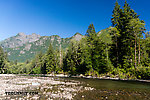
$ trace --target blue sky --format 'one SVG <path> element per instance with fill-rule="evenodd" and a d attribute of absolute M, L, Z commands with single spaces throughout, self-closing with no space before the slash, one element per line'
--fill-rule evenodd
<path fill-rule="evenodd" d="M 116 0 L 0 0 L 0 40 L 2 40 L 11 36 L 15 36 L 16 34 L 20 32 L 24 32 L 26 34 L 36 33 L 41 35 L 43 36 L 58 35 L 62 37 L 70 37 L 76 33 L 77 32 L 78 32 L 84 35 L 89 25 L 89 24 L 93 23 L 97 32 L 110 26 L 111 26 L 111 19 L 112 11 L 114 7 L 114 4 Z M 146 28 L 149 32 L 150 28 L 150 7 L 149 9 L 150 1 L 148 0 L 127 0 L 127 1 L 131 7 L 133 9 L 140 15 L 140 19 L 144 20 L 146 23 Z M 122 7 L 124 3 L 124 0 L 118 0 L 119 3 Z"/>

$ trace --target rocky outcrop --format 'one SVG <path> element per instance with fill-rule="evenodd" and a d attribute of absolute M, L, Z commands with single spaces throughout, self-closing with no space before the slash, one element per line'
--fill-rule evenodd
<path fill-rule="evenodd" d="M 79 33 L 76 33 L 73 37 L 74 40 L 79 41 L 84 37 L 84 36 Z"/>
<path fill-rule="evenodd" d="M 1 42 L 1 46 L 4 48 L 14 48 L 22 46 L 27 43 L 31 43 L 36 41 L 40 39 L 41 36 L 34 33 L 30 34 L 32 35 L 27 35 L 23 33 L 18 33 L 16 36 L 12 37 L 9 38 L 4 40 L 4 41 Z"/>

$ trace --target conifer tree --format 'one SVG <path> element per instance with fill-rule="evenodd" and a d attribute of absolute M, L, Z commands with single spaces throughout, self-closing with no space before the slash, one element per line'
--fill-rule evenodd
<path fill-rule="evenodd" d="M 115 53 L 117 51 L 116 55 L 114 55 L 114 57 L 116 56 L 116 60 L 122 68 L 126 69 L 127 68 L 133 66 L 135 66 L 136 60 L 135 61 L 136 57 L 135 52 L 136 50 L 135 45 L 138 43 L 133 40 L 135 40 L 135 36 L 133 31 L 130 27 L 129 29 L 129 23 L 130 23 L 132 19 L 136 19 L 137 17 L 137 20 L 139 16 L 135 13 L 133 9 L 131 9 L 129 5 L 126 0 L 122 10 L 121 11 L 120 7 L 116 1 L 115 7 L 113 11 L 113 15 L 111 16 L 113 16 L 112 21 L 113 26 L 116 28 L 116 33 L 117 31 L 118 35 L 113 34 L 114 39 L 113 37 L 112 39 L 116 45 L 116 51 L 113 46 L 112 44 L 112 52 L 114 49 Z M 118 65 L 116 64 L 118 63 L 114 64 L 114 65 Z M 114 61 L 113 63 L 115 63 Z M 139 43 L 140 45 L 140 42 Z M 117 56 L 118 55 L 120 56 Z"/>
<path fill-rule="evenodd" d="M 134 35 L 128 27 L 128 23 L 129 23 L 131 19 L 138 18 L 139 16 L 135 13 L 133 9 L 132 10 L 127 2 L 126 0 L 125 3 L 123 7 L 123 11 L 122 15 L 120 19 L 122 20 L 121 30 L 120 35 L 121 33 L 120 37 L 120 41 L 121 45 L 120 46 L 121 50 L 120 51 L 122 55 L 120 56 L 121 62 L 122 67 L 125 68 L 129 67 L 134 66 L 134 62 L 135 63 L 133 60 L 135 59 L 134 51 L 135 45 L 134 47 L 135 42 L 133 41 L 134 37 Z"/>
<path fill-rule="evenodd" d="M 86 55 L 85 59 L 86 57 L 85 62 L 86 63 L 88 70 L 89 68 L 89 74 L 91 74 L 92 72 L 93 75 L 97 73 L 103 73 L 107 71 L 108 71 L 108 65 L 107 67 L 108 62 L 106 61 L 108 61 L 107 56 L 107 44 L 102 41 L 102 39 L 98 37 L 97 32 L 96 34 L 94 26 L 93 24 L 89 24 L 91 25 L 88 27 L 86 40 L 87 47 L 85 48 L 87 49 L 85 53 L 86 53 L 87 57 Z"/>
<path fill-rule="evenodd" d="M 141 49 L 140 43 L 141 37 L 142 39 L 142 34 L 145 28 L 144 26 L 146 25 L 142 22 L 144 21 L 140 21 L 139 18 L 134 18 L 133 20 L 132 18 L 128 24 L 129 29 L 130 31 L 128 32 L 132 32 L 133 35 L 134 33 L 135 47 L 135 60 L 134 58 L 135 62 L 135 69 L 137 66 L 137 43 L 138 45 L 138 66 L 139 66 L 141 58 L 140 55 L 141 57 L 141 52 L 140 47 Z"/>
<path fill-rule="evenodd" d="M 121 17 L 122 9 L 121 10 L 120 6 L 116 0 L 115 7 L 114 8 L 112 17 L 114 17 L 110 20 L 112 20 L 112 26 L 116 28 L 112 28 L 110 33 L 112 36 L 112 43 L 113 41 L 111 49 L 111 55 L 112 61 L 114 66 L 117 67 L 119 66 L 119 54 L 120 56 L 119 49 L 119 42 L 120 30 L 121 32 L 120 28 L 121 24 L 120 26 L 121 21 L 120 18 Z"/>
<path fill-rule="evenodd" d="M 0 73 L 4 73 L 5 60 L 6 56 L 5 58 L 5 54 L 1 46 L 0 47 Z"/>
<path fill-rule="evenodd" d="M 30 64 L 31 69 L 29 73 L 30 74 L 41 74 L 43 72 L 41 70 L 43 66 L 43 53 L 40 51 L 31 62 L 31 66 Z"/>
<path fill-rule="evenodd" d="M 95 31 L 94 25 L 92 24 L 90 24 L 86 33 L 87 38 L 86 36 L 87 41 L 86 42 L 88 46 L 87 49 L 88 53 L 87 51 L 88 55 L 86 61 L 87 64 L 90 71 L 93 71 L 91 73 L 95 72 L 94 71 L 93 67 L 94 69 L 94 64 L 93 66 L 94 62 L 94 58 L 93 58 L 95 46 L 94 43 L 94 41 L 97 35 Z"/>
<path fill-rule="evenodd" d="M 48 73 L 55 72 L 56 68 L 55 59 L 54 51 L 52 45 L 50 43 L 48 50 L 46 54 L 46 59 L 45 57 L 46 62 L 45 60 L 46 64 L 46 72 Z"/>
<path fill-rule="evenodd" d="M 46 55 L 47 54 L 43 55 L 42 59 L 43 59 L 41 70 L 41 74 L 47 74 L 46 66 L 47 68 L 46 63 Z"/>

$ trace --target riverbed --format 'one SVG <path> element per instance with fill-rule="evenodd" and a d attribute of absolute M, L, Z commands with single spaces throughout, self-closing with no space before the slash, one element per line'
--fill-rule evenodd
<path fill-rule="evenodd" d="M 100 79 L 96 79 L 78 78 L 60 77 L 44 76 L 24 75 L 4 74 L 5 75 L 0 75 L 0 100 L 8 100 L 12 99 L 17 100 L 64 100 L 103 100 L 101 99 L 108 100 L 150 100 L 150 83 L 148 82 L 131 81 L 121 80 Z"/>

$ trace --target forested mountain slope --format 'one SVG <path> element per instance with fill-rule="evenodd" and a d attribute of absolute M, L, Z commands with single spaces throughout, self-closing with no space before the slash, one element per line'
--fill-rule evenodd
<path fill-rule="evenodd" d="M 18 33 L 17 35 L 4 40 L 0 42 L 0 46 L 2 46 L 5 52 L 6 51 L 8 53 L 8 57 L 10 61 L 14 61 L 17 60 L 19 62 L 23 62 L 27 60 L 29 60 L 35 56 L 35 55 L 41 51 L 44 53 L 46 52 L 48 48 L 50 43 L 51 43 L 54 49 L 61 49 L 65 50 L 68 46 L 69 43 L 71 39 L 74 39 L 78 41 L 79 40 L 83 37 L 81 34 L 77 33 L 73 36 L 69 38 L 61 38 L 61 37 L 57 35 L 47 36 L 41 36 L 34 33 L 30 34 L 32 35 L 27 35 L 23 33 Z"/>

